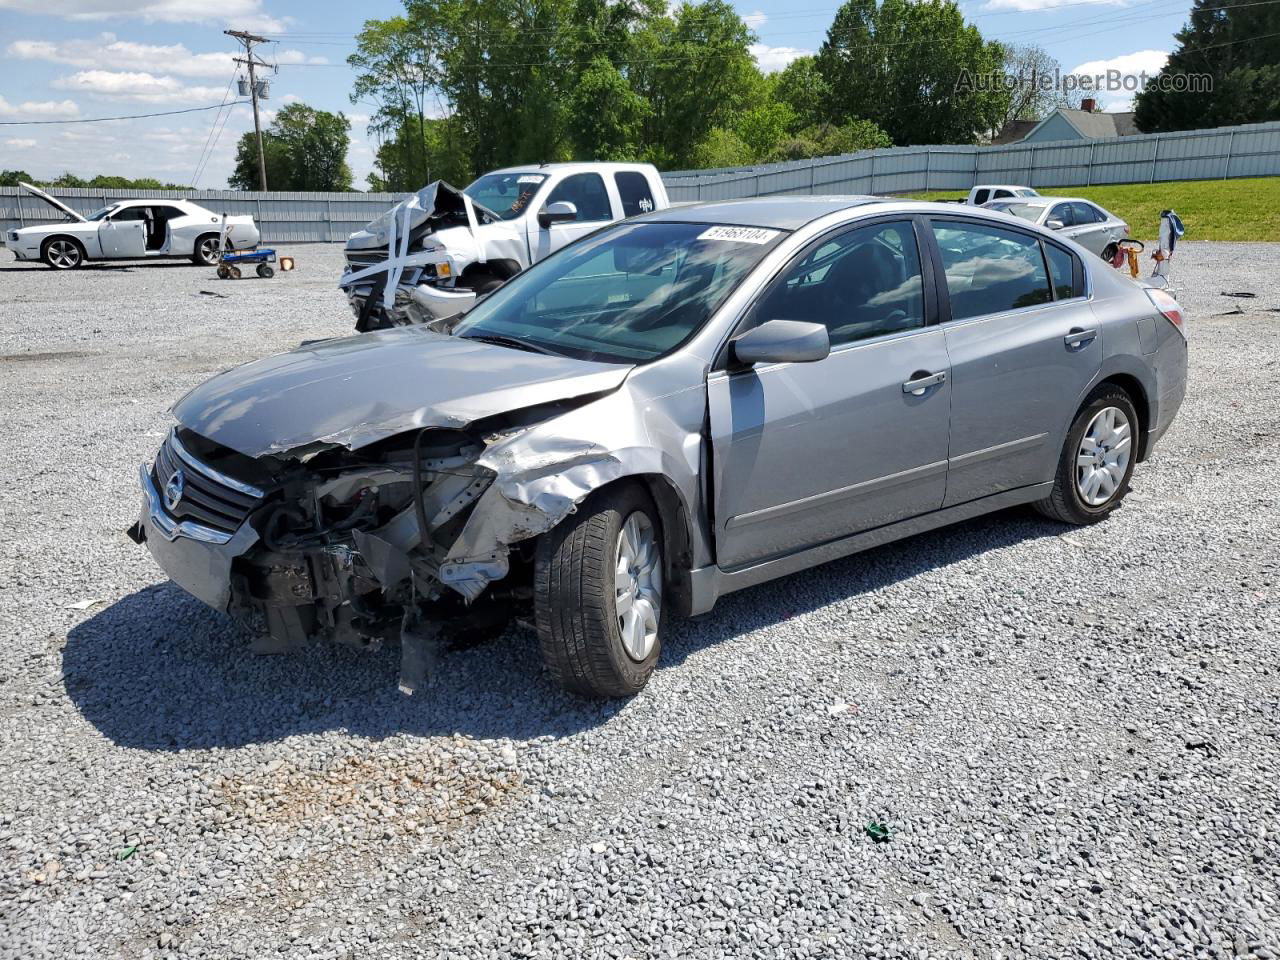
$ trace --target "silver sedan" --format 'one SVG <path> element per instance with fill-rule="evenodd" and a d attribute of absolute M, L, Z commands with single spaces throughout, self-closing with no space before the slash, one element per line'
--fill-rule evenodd
<path fill-rule="evenodd" d="M 1172 423 L 1185 391 L 1187 347 L 1177 300 L 1108 268 L 1063 235 L 992 211 L 921 202 L 799 196 L 723 202 L 671 209 L 608 226 L 550 256 L 488 296 L 460 319 L 314 343 L 229 370 L 189 392 L 173 409 L 178 422 L 152 463 L 141 467 L 142 512 L 131 532 L 175 582 L 213 606 L 252 623 L 283 651 L 319 638 L 364 647 L 399 641 L 402 689 L 417 690 L 448 637 L 498 632 L 514 616 L 535 623 L 549 671 L 567 688 L 594 697 L 639 692 L 656 666 L 671 616 L 707 613 L 721 596 L 852 553 L 1002 508 L 1028 503 L 1065 524 L 1103 521 L 1124 498 L 1134 470 Z"/>
<path fill-rule="evenodd" d="M 1128 236 L 1129 225 L 1094 202 L 1080 198 L 1060 197 L 1040 197 L 1031 199 L 989 201 L 984 207 L 1009 214 L 1056 232 L 1074 241 L 1105 260 L 1111 260 L 1118 242 Z"/>

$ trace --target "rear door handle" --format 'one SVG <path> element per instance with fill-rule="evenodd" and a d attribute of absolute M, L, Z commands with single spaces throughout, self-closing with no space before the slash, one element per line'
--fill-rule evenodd
<path fill-rule="evenodd" d="M 912 378 L 902 384 L 903 392 L 917 396 L 923 396 L 930 387 L 944 383 L 947 377 L 945 371 L 930 374 L 921 372 L 917 372 Z"/>
<path fill-rule="evenodd" d="M 1065 345 L 1070 348 L 1076 348 L 1080 347 L 1096 338 L 1098 333 L 1097 329 L 1087 329 L 1075 328 L 1068 333 L 1064 338 Z"/>

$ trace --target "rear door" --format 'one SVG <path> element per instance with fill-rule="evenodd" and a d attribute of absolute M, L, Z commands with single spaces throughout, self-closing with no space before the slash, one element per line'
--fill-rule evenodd
<path fill-rule="evenodd" d="M 902 217 L 843 228 L 816 241 L 794 258 L 752 307 L 740 331 L 775 318 L 825 323 L 833 346 L 827 359 L 809 363 L 777 363 L 736 370 L 731 364 L 709 375 L 708 392 L 713 457 L 717 563 L 724 569 L 739 568 L 939 508 L 944 495 L 950 390 L 944 334 L 933 321 L 932 264 L 921 256 L 917 222 Z"/>
<path fill-rule="evenodd" d="M 146 208 L 141 206 L 128 206 L 119 209 L 98 225 L 98 235 L 104 258 L 140 258 L 146 255 L 147 226 L 146 215 Z"/>
<path fill-rule="evenodd" d="M 550 224 L 544 227 L 538 221 L 536 215 L 528 218 L 529 243 L 533 261 L 537 262 L 562 247 L 615 219 L 609 194 L 602 176 L 594 171 L 567 175 L 545 195 L 540 210 L 556 202 L 572 202 L 578 212 L 575 221 Z"/>
<path fill-rule="evenodd" d="M 1106 227 L 1106 217 L 1092 205 L 1084 202 L 1072 202 L 1070 206 L 1076 227 L 1071 235 L 1072 239 L 1094 253 L 1099 255 L 1110 240 Z"/>
<path fill-rule="evenodd" d="M 932 223 L 943 329 L 952 373 L 949 460 L 945 505 L 950 506 L 1007 490 L 1053 479 L 1065 427 L 1078 398 L 1102 366 L 1102 336 L 1084 293 L 1083 265 L 1068 249 L 1008 225 L 933 216 Z M 1043 246 L 1052 249 L 1048 261 Z"/>

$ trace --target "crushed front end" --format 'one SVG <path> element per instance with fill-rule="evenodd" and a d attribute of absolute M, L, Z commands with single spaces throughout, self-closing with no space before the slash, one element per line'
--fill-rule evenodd
<path fill-rule="evenodd" d="M 402 641 L 402 687 L 409 693 L 425 678 L 445 625 L 500 626 L 520 592 L 519 577 L 476 602 L 491 580 L 506 576 L 520 551 L 491 552 L 474 558 L 458 555 L 457 542 L 478 500 L 492 485 L 495 473 L 479 463 L 486 442 L 460 429 L 427 428 L 355 451 L 326 444 L 254 459 L 212 442 L 183 427 L 173 429 L 151 465 L 139 468 L 143 499 L 140 519 L 130 531 L 177 584 L 208 604 L 243 621 L 258 633 L 261 652 L 291 651 L 315 639 L 368 648 L 397 637 Z"/>

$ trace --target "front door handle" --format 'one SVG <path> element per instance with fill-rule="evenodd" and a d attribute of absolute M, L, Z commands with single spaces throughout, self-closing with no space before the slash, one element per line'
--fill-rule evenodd
<path fill-rule="evenodd" d="M 1091 329 L 1073 328 L 1064 338 L 1064 343 L 1069 348 L 1078 348 L 1086 344 L 1096 338 L 1098 333 L 1097 329 Z"/>
<path fill-rule="evenodd" d="M 923 396 L 930 387 L 944 383 L 947 376 L 945 372 L 929 373 L 922 371 L 917 371 L 912 378 L 902 384 L 903 392 L 916 396 Z"/>

